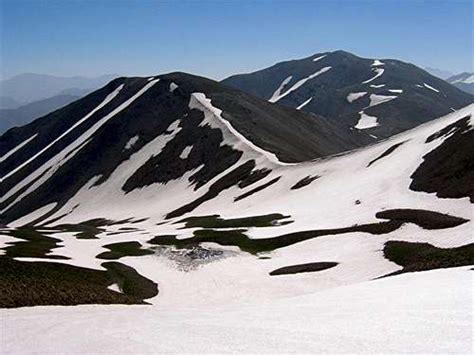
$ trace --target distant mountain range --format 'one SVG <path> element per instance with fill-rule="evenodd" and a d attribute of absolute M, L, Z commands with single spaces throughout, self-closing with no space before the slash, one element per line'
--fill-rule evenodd
<path fill-rule="evenodd" d="M 464 107 L 474 101 L 474 97 L 419 68 L 414 65 L 393 59 L 372 59 L 362 58 L 344 51 L 323 52 L 303 59 L 282 62 L 254 73 L 235 75 L 223 80 L 222 83 L 239 89 L 267 100 L 271 102 L 313 113 L 338 121 L 355 130 L 364 130 L 377 139 L 382 139 L 414 127 L 422 123 Z"/>
<path fill-rule="evenodd" d="M 447 79 L 448 82 L 462 90 L 466 92 L 474 95 L 474 73 L 465 72 L 460 74 L 451 77 Z"/>
<path fill-rule="evenodd" d="M 78 92 L 83 93 L 90 92 L 104 85 L 117 76 L 116 74 L 104 75 L 97 77 L 85 77 L 81 76 L 67 77 L 62 77 L 50 75 L 30 73 L 25 73 L 13 77 L 9 79 L 0 81 L 0 94 L 3 103 L 9 101 L 10 107 L 1 106 L 0 108 L 13 108 L 11 104 L 16 102 L 18 106 L 59 95 L 63 95 L 72 94 L 76 96 Z"/>
<path fill-rule="evenodd" d="M 115 75 L 104 75 L 99 77 L 91 78 L 77 76 L 75 77 L 58 77 L 49 75 L 37 74 L 22 74 L 7 80 L 0 81 L 0 134 L 12 127 L 24 125 L 35 119 L 53 111 L 91 92 L 104 85 L 115 77 Z"/>

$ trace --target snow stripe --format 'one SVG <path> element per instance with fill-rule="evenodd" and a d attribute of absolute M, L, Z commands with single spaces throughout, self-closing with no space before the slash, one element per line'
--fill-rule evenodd
<path fill-rule="evenodd" d="M 97 122 L 77 139 L 68 146 L 15 186 L 2 197 L 1 201 L 5 201 L 16 193 L 21 189 L 29 184 L 31 184 L 26 191 L 22 192 L 13 202 L 2 211 L 3 212 L 15 204 L 24 197 L 40 186 L 46 181 L 66 162 L 74 156 L 78 151 L 84 147 L 95 132 L 112 118 L 127 107 L 134 101 L 159 81 L 159 78 L 148 83 L 134 95 L 116 108 Z M 123 83 L 114 93 L 119 91 L 123 88 Z"/>
<path fill-rule="evenodd" d="M 269 101 L 272 102 L 276 102 L 286 96 L 290 93 L 296 90 L 306 83 L 307 81 L 312 79 L 326 72 L 332 68 L 333 67 L 329 66 L 323 68 L 307 77 L 300 80 L 284 93 L 275 98 L 270 99 Z"/>
<path fill-rule="evenodd" d="M 310 98 L 301 104 L 297 107 L 297 110 L 300 110 L 310 102 L 313 98 L 314 97 L 310 97 Z"/>
<path fill-rule="evenodd" d="M 11 176 L 34 160 L 43 153 L 51 147 L 57 142 L 94 114 L 114 99 L 119 93 L 122 89 L 124 85 L 123 84 L 118 87 L 103 100 L 100 104 L 72 126 L 58 137 L 45 147 L 36 154 L 20 165 L 2 177 L 2 180 L 7 178 Z"/>
<path fill-rule="evenodd" d="M 283 80 L 283 81 L 280 85 L 275 91 L 272 95 L 272 96 L 268 101 L 272 102 L 276 102 L 281 94 L 281 92 L 286 85 L 291 81 L 292 77 L 291 74 L 290 76 Z"/>
<path fill-rule="evenodd" d="M 16 146 L 12 149 L 6 153 L 1 157 L 0 158 L 0 162 L 1 162 L 5 161 L 8 157 L 12 155 L 23 147 L 36 137 L 39 134 L 37 133 L 32 136 Z"/>
<path fill-rule="evenodd" d="M 385 69 L 379 68 L 375 69 L 374 68 L 374 72 L 376 72 L 376 75 L 373 77 L 363 82 L 362 83 L 362 84 L 366 84 L 373 81 L 374 80 L 379 77 L 384 73 Z"/>

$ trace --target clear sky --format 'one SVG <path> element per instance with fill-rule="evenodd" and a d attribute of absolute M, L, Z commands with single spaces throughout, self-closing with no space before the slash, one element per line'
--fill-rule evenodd
<path fill-rule="evenodd" d="M 297 1 L 234 1 L 230 0 L 200 1 L 98 0 L 1 0 L 0 27 L 1 33 L 0 74 L 4 79 L 23 72 L 32 72 L 66 76 L 81 75 L 94 76 L 107 73 L 116 73 L 126 75 L 149 75 L 179 70 L 219 79 L 231 74 L 256 70 L 273 64 L 279 61 L 303 57 L 322 51 L 341 49 L 366 57 L 402 59 L 424 67 L 429 66 L 456 72 L 473 70 L 473 1 L 423 1 L 419 0 L 383 1 Z"/>

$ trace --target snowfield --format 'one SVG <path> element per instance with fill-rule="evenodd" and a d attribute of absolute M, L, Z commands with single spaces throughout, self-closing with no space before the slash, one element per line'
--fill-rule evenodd
<path fill-rule="evenodd" d="M 403 275 L 336 288 L 329 290 L 257 303 L 193 307 L 177 304 L 173 307 L 117 306 L 40 307 L 1 311 L 2 323 L 2 352 L 7 353 L 174 353 L 303 353 L 326 352 L 402 353 L 406 352 L 429 353 L 472 353 L 472 271 L 466 267 Z"/>

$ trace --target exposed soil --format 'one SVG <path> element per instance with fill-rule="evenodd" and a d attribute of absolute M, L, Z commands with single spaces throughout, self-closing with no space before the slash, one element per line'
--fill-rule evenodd
<path fill-rule="evenodd" d="M 414 209 L 393 209 L 389 210 L 386 210 L 376 213 L 377 218 L 393 220 L 412 223 L 416 224 L 421 227 L 428 230 L 437 229 L 452 228 L 468 222 L 468 220 L 462 218 L 436 212 L 426 210 Z"/>
<path fill-rule="evenodd" d="M 142 245 L 136 241 L 131 241 L 129 242 L 125 242 L 115 243 L 102 246 L 108 249 L 111 251 L 104 252 L 96 256 L 96 258 L 101 259 L 116 260 L 128 256 L 140 256 L 152 254 L 155 252 L 146 249 L 142 249 Z"/>
<path fill-rule="evenodd" d="M 293 190 L 299 189 L 306 186 L 310 184 L 321 176 L 317 176 L 319 175 L 311 176 L 309 175 L 299 181 L 293 186 L 290 188 Z"/>
<path fill-rule="evenodd" d="M 435 269 L 457 267 L 470 265 L 474 265 L 474 243 L 455 248 L 439 248 L 427 243 L 414 243 L 403 241 L 386 241 L 383 251 L 385 258 L 403 267 L 403 269 L 385 276 L 397 275 L 401 273 L 423 271 Z"/>
<path fill-rule="evenodd" d="M 367 167 L 369 167 L 374 163 L 379 160 L 389 155 L 394 151 L 405 142 L 401 142 L 392 146 L 385 151 L 379 156 L 373 160 L 368 163 Z"/>
<path fill-rule="evenodd" d="M 58 263 L 46 262 L 23 262 L 2 256 L 0 260 L 0 290 L 0 308 L 7 308 L 44 305 L 112 304 L 145 304 L 144 299 L 152 297 L 158 293 L 157 285 L 151 281 L 138 274 L 134 269 L 119 263 L 103 263 L 108 271 L 96 270 Z M 118 284 L 123 293 L 114 291 L 107 288 L 114 283 Z"/>
<path fill-rule="evenodd" d="M 277 269 L 269 273 L 272 276 L 281 275 L 285 275 L 301 273 L 314 272 L 321 271 L 329 269 L 338 265 L 338 262 L 313 262 L 315 263 L 310 263 L 288 266 Z"/>
<path fill-rule="evenodd" d="M 250 217 L 227 219 L 220 218 L 219 215 L 204 216 L 190 217 L 174 223 L 185 223 L 185 228 L 211 228 L 215 229 L 222 228 L 237 228 L 260 227 L 267 227 L 278 226 L 290 223 L 293 221 L 288 221 L 280 222 L 280 220 L 290 218 L 290 216 L 285 216 L 281 214 L 267 214 L 269 215 L 254 216 Z"/>

